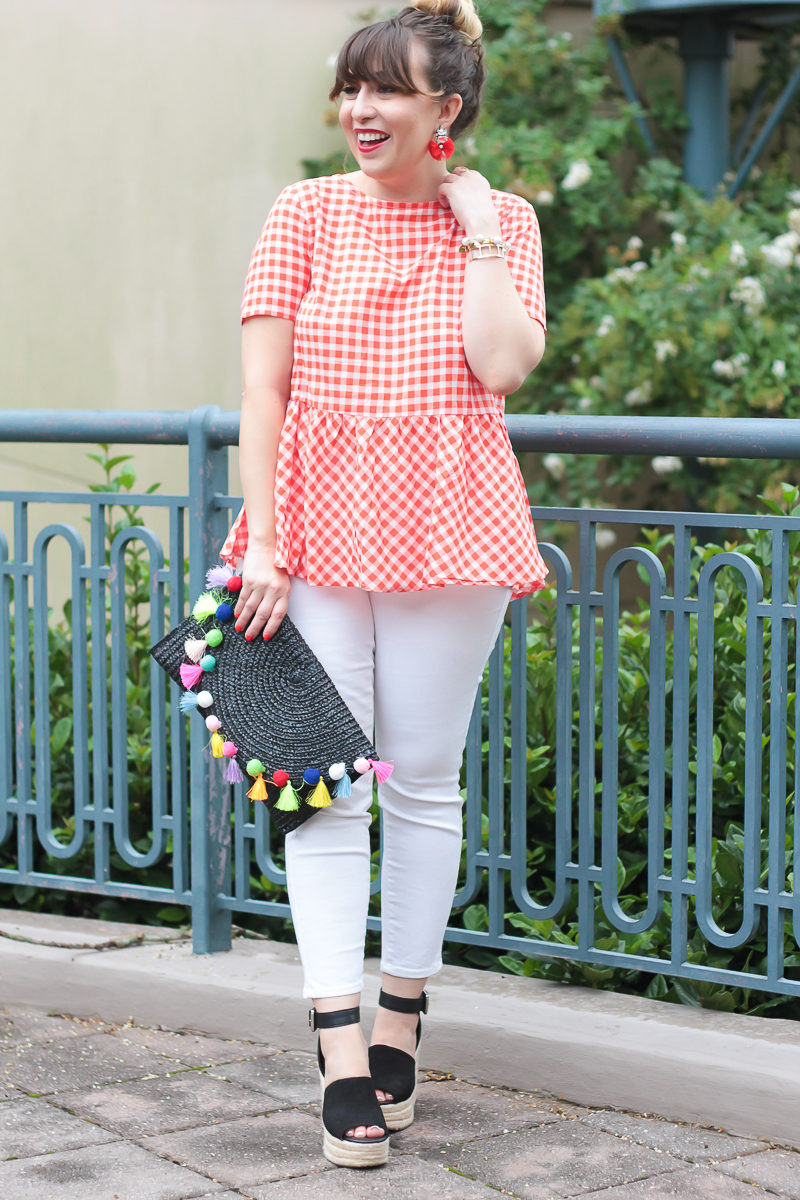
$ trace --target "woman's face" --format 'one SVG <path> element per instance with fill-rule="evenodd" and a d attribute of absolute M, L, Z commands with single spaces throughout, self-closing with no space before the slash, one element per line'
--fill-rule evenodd
<path fill-rule="evenodd" d="M 418 91 L 410 94 L 377 83 L 360 81 L 345 86 L 341 94 L 339 119 L 351 150 L 363 173 L 379 182 L 396 183 L 412 179 L 435 162 L 428 154 L 428 145 L 440 122 L 447 125 L 453 120 L 461 105 L 460 97 L 445 99 L 428 95 L 429 85 L 423 65 L 421 50 L 415 45 L 411 55 L 411 77 Z"/>

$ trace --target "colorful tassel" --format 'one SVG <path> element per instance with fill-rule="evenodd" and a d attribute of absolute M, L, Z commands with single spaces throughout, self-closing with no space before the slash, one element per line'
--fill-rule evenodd
<path fill-rule="evenodd" d="M 234 573 L 233 568 L 225 564 L 219 564 L 211 567 L 206 573 L 206 584 L 208 588 L 222 587 L 226 585 Z"/>
<path fill-rule="evenodd" d="M 180 676 L 181 682 L 186 689 L 192 689 L 204 673 L 200 665 L 185 663 L 180 666 Z"/>
<path fill-rule="evenodd" d="M 352 784 L 349 775 L 345 773 L 335 787 L 333 794 L 335 798 L 346 798 L 352 795 Z"/>
<path fill-rule="evenodd" d="M 391 775 L 393 771 L 393 764 L 391 763 L 378 760 L 369 760 L 369 766 L 373 769 L 375 776 L 379 783 L 385 782 Z"/>
<path fill-rule="evenodd" d="M 310 806 L 316 808 L 322 808 L 330 806 L 333 802 L 323 779 L 321 777 L 312 794 L 306 798 L 306 803 Z"/>
<path fill-rule="evenodd" d="M 278 799 L 274 807 L 281 811 L 296 811 L 299 807 L 299 796 L 292 785 L 289 781 L 281 791 Z"/>
<path fill-rule="evenodd" d="M 198 699 L 196 693 L 190 691 L 186 691 L 181 696 L 179 700 L 179 707 L 185 715 L 198 708 Z"/>
<path fill-rule="evenodd" d="M 188 639 L 185 643 L 185 652 L 187 657 L 194 663 L 199 663 L 201 659 L 205 654 L 207 649 L 207 642 L 203 639 Z"/>
<path fill-rule="evenodd" d="M 233 784 L 241 783 L 244 779 L 243 774 L 235 758 L 230 758 L 225 773 L 225 778 L 228 783 Z"/>
<path fill-rule="evenodd" d="M 213 617 L 216 613 L 219 603 L 216 597 L 211 593 L 204 593 L 198 599 L 193 607 L 192 614 L 195 620 L 201 623 Z"/>
<path fill-rule="evenodd" d="M 254 783 L 247 793 L 249 799 L 256 801 L 265 801 L 267 798 L 267 792 L 266 785 L 264 781 L 263 774 L 259 773 Z"/>
<path fill-rule="evenodd" d="M 223 753 L 224 739 L 220 733 L 214 731 L 211 738 L 211 750 L 213 758 L 223 758 Z"/>

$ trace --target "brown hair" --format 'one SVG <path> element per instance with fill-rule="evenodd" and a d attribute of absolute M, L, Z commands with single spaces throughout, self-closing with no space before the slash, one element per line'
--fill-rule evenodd
<path fill-rule="evenodd" d="M 417 92 L 411 73 L 411 51 L 415 40 L 424 48 L 426 56 L 426 74 L 434 96 L 456 93 L 462 97 L 462 108 L 449 130 L 451 137 L 456 137 L 477 118 L 486 76 L 483 45 L 480 39 L 482 27 L 471 0 L 417 0 L 392 17 L 362 28 L 348 39 L 339 54 L 336 65 L 336 79 L 329 98 L 335 100 L 347 85 L 364 82 L 393 87 L 405 93 Z"/>

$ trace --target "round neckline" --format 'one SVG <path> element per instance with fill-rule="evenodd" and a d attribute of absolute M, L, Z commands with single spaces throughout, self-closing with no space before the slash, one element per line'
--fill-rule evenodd
<path fill-rule="evenodd" d="M 393 200 L 375 197 L 364 191 L 350 179 L 347 175 L 342 173 L 334 177 L 339 179 L 346 184 L 348 188 L 365 199 L 375 204 L 404 208 L 425 207 L 435 206 L 444 215 L 452 215 L 449 210 L 444 208 L 437 199 L 430 200 L 412 201 Z"/>

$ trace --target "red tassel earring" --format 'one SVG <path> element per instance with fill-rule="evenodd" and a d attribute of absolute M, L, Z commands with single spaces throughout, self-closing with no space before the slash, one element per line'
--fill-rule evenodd
<path fill-rule="evenodd" d="M 451 158 L 455 149 L 453 140 L 449 136 L 447 130 L 444 126 L 440 125 L 429 143 L 428 150 L 431 157 L 438 161 Z"/>

